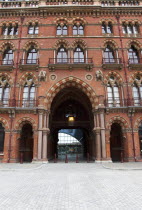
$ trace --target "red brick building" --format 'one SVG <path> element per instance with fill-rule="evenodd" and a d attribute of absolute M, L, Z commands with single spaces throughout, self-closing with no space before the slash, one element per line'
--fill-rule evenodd
<path fill-rule="evenodd" d="M 58 155 L 58 134 L 60 129 L 81 129 L 83 134 L 83 156 L 89 156 L 91 160 L 99 161 L 141 161 L 142 142 L 142 61 L 141 57 L 142 43 L 141 37 L 142 29 L 142 1 L 93 1 L 73 0 L 69 1 L 63 0 L 44 0 L 36 1 L 1 1 L 0 4 L 0 158 L 2 162 L 19 162 L 21 158 L 24 161 L 45 161 L 54 158 L 55 154 Z"/>

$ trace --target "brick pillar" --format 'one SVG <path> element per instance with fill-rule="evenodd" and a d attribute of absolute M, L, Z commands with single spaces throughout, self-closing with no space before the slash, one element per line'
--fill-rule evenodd
<path fill-rule="evenodd" d="M 38 137 L 38 160 L 41 160 L 42 158 L 42 134 L 43 120 L 43 111 L 40 110 L 39 113 L 39 122 Z"/>
<path fill-rule="evenodd" d="M 108 129 L 105 130 L 106 146 L 106 156 L 107 160 L 110 160 L 111 162 L 111 158 L 110 145 L 110 130 Z"/>
<path fill-rule="evenodd" d="M 105 159 L 106 159 L 106 146 L 105 135 L 105 131 L 104 116 L 104 112 L 101 112 L 100 115 L 100 121 L 101 135 L 101 139 L 102 153 L 102 158 Z"/>

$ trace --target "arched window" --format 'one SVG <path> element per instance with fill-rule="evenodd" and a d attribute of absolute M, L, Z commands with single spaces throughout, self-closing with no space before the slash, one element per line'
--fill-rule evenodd
<path fill-rule="evenodd" d="M 104 52 L 104 60 L 103 58 L 104 62 L 105 63 L 114 63 L 115 61 L 115 53 L 113 49 L 108 45 L 105 49 Z"/>
<path fill-rule="evenodd" d="M 140 152 L 142 155 L 142 121 L 141 124 L 140 124 L 138 132 L 139 134 L 140 148 Z"/>
<path fill-rule="evenodd" d="M 57 63 L 67 63 L 67 50 L 62 46 L 58 49 L 57 54 Z"/>
<path fill-rule="evenodd" d="M 10 88 L 8 84 L 4 85 L 6 86 L 0 85 L 0 103 L 4 106 L 8 106 L 9 98 L 9 94 Z"/>
<path fill-rule="evenodd" d="M 78 25 L 80 26 L 74 25 L 73 28 L 73 35 L 84 35 L 84 29 L 83 25 Z"/>
<path fill-rule="evenodd" d="M 13 53 L 12 49 L 8 48 L 4 51 L 3 57 L 3 61 L 2 64 L 5 65 L 12 65 L 13 63 Z"/>
<path fill-rule="evenodd" d="M 84 63 L 84 53 L 83 49 L 79 46 L 78 45 L 75 49 L 74 54 L 74 63 Z"/>
<path fill-rule="evenodd" d="M 112 86 L 110 83 L 108 83 L 107 88 L 107 94 L 108 106 L 111 107 L 119 107 L 120 106 L 120 102 L 119 89 L 116 83 Z"/>
<path fill-rule="evenodd" d="M 32 82 L 31 85 L 29 85 L 26 83 L 24 87 L 23 94 L 23 106 L 25 107 L 34 106 L 35 94 L 35 86 Z"/>
<path fill-rule="evenodd" d="M 133 46 L 132 45 L 128 52 L 129 58 L 129 63 L 131 64 L 135 64 L 139 63 L 139 54 L 137 49 Z"/>
<path fill-rule="evenodd" d="M 4 128 L 0 122 L 0 152 L 3 152 L 4 148 L 4 143 L 5 133 Z"/>
<path fill-rule="evenodd" d="M 133 88 L 133 92 L 134 104 L 135 106 L 139 106 L 142 105 L 142 83 L 139 87 L 138 85 L 134 83 Z"/>
<path fill-rule="evenodd" d="M 33 45 L 28 51 L 27 54 L 27 64 L 36 64 L 37 62 L 37 51 L 34 47 Z"/>
<path fill-rule="evenodd" d="M 18 24 L 17 24 L 14 26 L 10 24 L 9 26 L 8 26 L 4 24 L 2 30 L 2 34 L 5 35 L 17 35 L 18 33 Z"/>
<path fill-rule="evenodd" d="M 38 24 L 32 25 L 34 24 L 30 24 L 28 30 L 28 34 L 32 35 L 36 34 L 34 35 L 37 35 L 39 31 L 39 27 Z"/>
<path fill-rule="evenodd" d="M 57 28 L 57 35 L 67 35 L 67 26 L 66 25 L 62 26 L 58 25 Z"/>
<path fill-rule="evenodd" d="M 108 24 L 104 22 L 102 24 L 102 33 L 104 34 L 108 33 L 106 34 L 110 34 L 113 33 L 112 29 L 112 25 L 110 21 Z"/>

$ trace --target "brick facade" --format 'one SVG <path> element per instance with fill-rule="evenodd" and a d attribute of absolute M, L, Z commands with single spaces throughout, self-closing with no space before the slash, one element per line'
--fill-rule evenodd
<path fill-rule="evenodd" d="M 133 93 L 133 85 L 137 77 L 141 78 L 142 74 L 141 72 L 142 66 L 141 57 L 142 43 L 141 39 L 142 27 L 141 20 L 142 22 L 141 8 L 142 2 L 133 2 L 137 5 L 120 6 L 123 1 L 117 1 L 111 2 L 116 5 L 111 5 L 106 1 L 104 4 L 100 1 L 76 1 L 73 5 L 72 1 L 67 2 L 61 1 L 57 2 L 41 0 L 42 1 L 0 2 L 0 77 L 3 83 L 3 78 L 5 78 L 10 87 L 8 99 L 8 103 L 4 104 L 2 97 L 0 100 L 0 122 L 5 129 L 4 148 L 0 155 L 1 162 L 19 162 L 22 157 L 23 152 L 20 146 L 22 139 L 22 129 L 24 125 L 28 124 L 32 126 L 33 133 L 31 138 L 33 142 L 33 161 L 46 161 L 54 156 L 56 146 L 53 140 L 54 138 L 54 123 L 52 120 L 53 112 L 63 100 L 59 96 L 68 98 L 64 92 L 65 88 L 69 90 L 69 95 L 76 89 L 76 100 L 82 95 L 88 104 L 86 110 L 90 114 L 88 130 L 89 134 L 88 141 L 90 146 L 89 151 L 91 158 L 101 161 L 101 160 L 108 161 L 112 160 L 111 141 L 114 141 L 111 128 L 113 124 L 121 126 L 120 140 L 121 144 L 118 150 L 121 155 L 121 160 L 126 161 L 141 161 L 140 144 L 138 131 L 142 120 L 141 98 L 136 105 Z M 30 87 L 30 79 L 35 86 L 35 94 L 32 106 L 29 100 L 23 106 L 23 92 L 25 83 Z M 117 84 L 119 91 L 119 106 L 115 100 L 110 106 L 107 91 L 107 86 L 112 78 L 110 84 Z M 104 63 L 104 50 L 110 45 L 114 52 L 116 61 Z M 68 62 L 56 62 L 58 50 L 62 45 L 66 49 L 68 56 Z M 32 45 L 37 51 L 37 58 L 36 63 L 25 63 L 29 50 Z M 74 62 L 74 51 L 79 45 L 83 51 L 85 59 L 84 62 Z M 132 45 L 139 54 L 139 62 L 129 62 L 128 52 Z M 138 33 L 124 33 L 122 27 L 123 23 L 127 24 L 138 25 Z M 13 63 L 3 64 L 5 50 L 8 48 L 13 51 Z M 18 23 L 18 34 L 3 34 L 3 27 L 15 26 Z M 73 35 L 73 25 L 79 26 L 81 24 L 85 33 L 82 35 Z M 67 35 L 57 35 L 57 25 L 67 25 Z M 110 22 L 112 26 L 112 33 L 102 33 L 102 24 L 108 25 Z M 35 27 L 38 23 L 39 30 L 37 34 L 28 34 L 30 24 Z M 75 127 L 79 126 L 85 129 L 82 119 L 82 124 L 78 123 Z M 84 104 L 83 99 L 79 98 L 79 103 Z M 63 124 L 59 122 L 63 126 L 67 127 L 67 124 Z M 55 102 L 56 96 L 58 100 Z M 19 6 L 12 6 L 19 4 Z"/>

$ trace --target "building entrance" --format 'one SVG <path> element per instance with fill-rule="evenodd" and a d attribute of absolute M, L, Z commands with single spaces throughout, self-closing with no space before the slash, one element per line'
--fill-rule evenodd
<path fill-rule="evenodd" d="M 56 156 L 60 160 L 64 160 L 66 155 L 69 160 L 76 160 L 77 155 L 80 160 L 85 159 L 89 153 L 90 160 L 94 160 L 93 159 L 95 155 L 94 153 L 95 149 L 94 147 L 95 143 L 95 137 L 92 131 L 93 127 L 93 119 L 92 108 L 89 100 L 87 96 L 83 92 L 78 89 L 74 87 L 69 87 L 60 91 L 54 99 L 52 103 L 51 109 L 50 122 L 49 121 L 50 129 L 50 136 L 48 142 L 48 160 L 52 159 Z"/>

